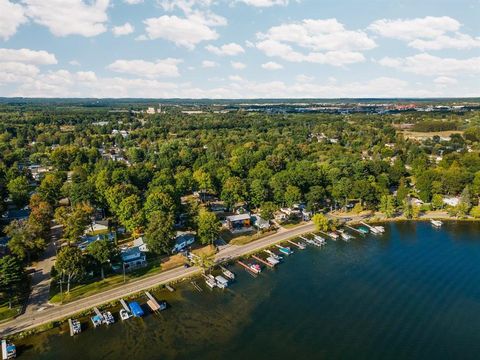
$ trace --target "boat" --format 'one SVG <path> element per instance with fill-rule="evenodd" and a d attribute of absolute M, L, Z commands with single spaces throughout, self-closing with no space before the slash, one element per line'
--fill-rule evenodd
<path fill-rule="evenodd" d="M 343 240 L 348 241 L 354 238 L 354 237 L 342 230 L 339 230 L 340 236 L 341 236 Z"/>
<path fill-rule="evenodd" d="M 373 226 L 373 227 L 377 232 L 378 233 L 383 233 L 385 232 L 385 228 L 382 226 Z"/>
<path fill-rule="evenodd" d="M 142 308 L 138 302 L 131 302 L 128 304 L 131 312 L 134 317 L 142 317 L 144 314 L 144 312 Z"/>
<path fill-rule="evenodd" d="M 78 320 L 74 319 L 69 319 L 70 333 L 71 336 L 73 336 L 81 333 L 81 324 Z"/>
<path fill-rule="evenodd" d="M 314 234 L 312 234 L 314 238 L 314 240 L 318 243 L 316 244 L 324 245 L 326 244 L 326 240 L 322 237 L 318 235 Z"/>
<path fill-rule="evenodd" d="M 438 228 L 442 226 L 443 224 L 443 222 L 439 220 L 437 220 L 431 219 L 430 221 L 433 226 Z"/>
<path fill-rule="evenodd" d="M 226 268 L 222 266 L 220 267 L 224 276 L 229 279 L 234 280 L 235 278 L 235 274 Z"/>
<path fill-rule="evenodd" d="M 255 263 L 252 263 L 248 264 L 249 269 L 253 272 L 253 273 L 258 274 L 261 272 L 261 268 L 260 265 L 259 265 Z"/>
<path fill-rule="evenodd" d="M 120 317 L 121 320 L 123 321 L 128 319 L 133 316 L 132 315 L 129 311 L 128 311 L 124 309 L 121 309 L 119 313 Z"/>
<path fill-rule="evenodd" d="M 227 285 L 229 284 L 227 279 L 220 275 L 219 275 L 215 277 L 216 285 L 221 289 L 223 289 L 229 286 Z"/>
<path fill-rule="evenodd" d="M 93 326 L 96 327 L 102 324 L 103 322 L 103 317 L 100 315 L 97 314 L 93 316 L 92 315 L 91 319 Z"/>
<path fill-rule="evenodd" d="M 334 240 L 336 240 L 340 237 L 339 236 L 336 232 L 331 231 L 333 232 L 329 232 L 328 235 L 330 237 Z"/>
<path fill-rule="evenodd" d="M 368 234 L 369 233 L 369 229 L 365 226 L 360 226 L 359 228 L 358 226 L 358 231 L 359 231 L 364 234 Z"/>
<path fill-rule="evenodd" d="M 297 242 L 299 243 L 296 243 L 299 249 L 304 250 L 302 249 L 306 249 L 306 244 L 301 242 Z"/>
<path fill-rule="evenodd" d="M 283 247 L 279 245 L 276 246 L 278 247 L 280 252 L 288 256 L 289 255 L 290 255 L 294 252 L 289 248 L 291 247 Z"/>
<path fill-rule="evenodd" d="M 266 261 L 272 265 L 274 266 L 280 263 L 280 261 L 276 259 L 271 256 L 270 256 L 266 258 Z"/>
<path fill-rule="evenodd" d="M 107 311 L 103 313 L 103 321 L 106 325 L 110 325 L 115 323 L 115 320 L 111 312 Z"/>
<path fill-rule="evenodd" d="M 214 279 L 213 275 L 209 274 L 210 275 L 204 275 L 205 279 L 206 285 L 212 289 L 216 287 L 217 285 L 215 278 Z"/>
<path fill-rule="evenodd" d="M 278 260 L 279 262 L 284 259 L 280 256 L 269 250 L 265 250 L 266 253 L 270 255 L 273 259 Z"/>
<path fill-rule="evenodd" d="M 2 357 L 4 360 L 8 359 L 12 359 L 16 357 L 16 346 L 12 343 L 11 343 L 6 340 L 2 340 Z"/>

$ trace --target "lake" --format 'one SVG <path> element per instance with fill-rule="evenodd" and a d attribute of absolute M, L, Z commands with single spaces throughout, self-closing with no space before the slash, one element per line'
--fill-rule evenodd
<path fill-rule="evenodd" d="M 435 229 L 428 223 L 405 222 L 386 224 L 386 234 L 361 236 L 349 242 L 331 241 L 323 248 L 309 247 L 305 250 L 297 250 L 274 270 L 265 269 L 256 279 L 237 266 L 231 266 L 237 276 L 237 281 L 225 290 L 208 290 L 201 279 L 196 279 L 204 290 L 198 293 L 188 281 L 178 286 L 175 294 L 163 290 L 156 293 L 157 298 L 167 300 L 171 307 L 159 315 L 149 315 L 142 319 L 134 319 L 95 329 L 88 328 L 81 334 L 73 338 L 62 328 L 17 341 L 21 359 L 253 359 L 478 359 L 480 351 L 480 223 L 447 223 L 440 229 Z"/>

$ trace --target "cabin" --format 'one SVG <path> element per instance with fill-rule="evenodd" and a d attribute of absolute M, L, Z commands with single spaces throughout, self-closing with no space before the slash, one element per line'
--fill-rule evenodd
<path fill-rule="evenodd" d="M 145 253 L 144 253 L 137 247 L 131 247 L 123 250 L 120 254 L 125 271 L 128 271 L 136 269 L 147 266 L 147 262 Z"/>
<path fill-rule="evenodd" d="M 178 231 L 176 236 L 175 243 L 175 244 L 172 250 L 173 253 L 178 252 L 185 250 L 188 246 L 192 245 L 195 241 L 195 236 L 193 233 L 189 232 L 184 232 Z"/>
<path fill-rule="evenodd" d="M 229 216 L 227 216 L 226 221 L 227 227 L 228 227 L 230 231 L 235 232 L 247 231 L 251 229 L 251 218 L 250 213 L 246 213 L 244 214 L 240 214 Z"/>
<path fill-rule="evenodd" d="M 441 200 L 443 200 L 443 203 L 449 206 L 455 207 L 456 206 L 460 203 L 460 197 L 445 197 Z"/>
<path fill-rule="evenodd" d="M 138 247 L 141 252 L 148 252 L 148 247 L 146 243 L 145 244 L 144 239 L 143 237 L 139 237 L 133 241 L 133 245 L 134 247 Z"/>
<path fill-rule="evenodd" d="M 262 230 L 266 230 L 270 228 L 270 223 L 269 221 L 262 218 L 257 214 L 253 214 L 252 216 L 252 220 L 253 224 L 257 229 Z"/>
<path fill-rule="evenodd" d="M 115 239 L 115 232 L 111 232 L 106 234 L 90 235 L 85 235 L 80 238 L 80 242 L 76 244 L 78 245 L 77 246 L 80 250 L 85 251 L 89 245 L 97 241 L 105 239 L 109 241 L 114 241 Z"/>

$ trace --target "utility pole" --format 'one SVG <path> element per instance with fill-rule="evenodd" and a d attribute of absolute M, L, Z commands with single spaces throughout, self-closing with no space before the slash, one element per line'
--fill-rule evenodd
<path fill-rule="evenodd" d="M 123 261 L 122 265 L 123 263 L 123 280 L 125 281 L 123 281 L 125 284 L 126 280 L 126 273 L 125 268 L 125 264 Z"/>

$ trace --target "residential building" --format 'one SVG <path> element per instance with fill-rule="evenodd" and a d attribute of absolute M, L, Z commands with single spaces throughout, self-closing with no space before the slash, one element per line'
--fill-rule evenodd
<path fill-rule="evenodd" d="M 120 254 L 125 271 L 128 271 L 147 266 L 146 254 L 140 250 L 139 247 L 132 247 L 124 250 Z"/>

